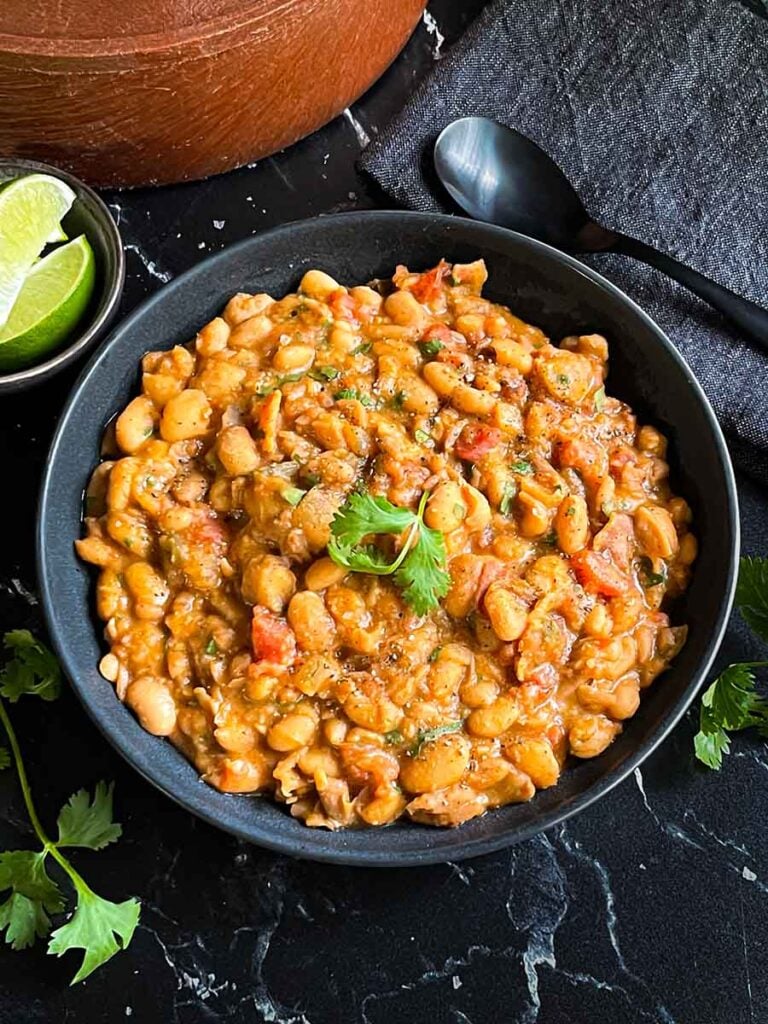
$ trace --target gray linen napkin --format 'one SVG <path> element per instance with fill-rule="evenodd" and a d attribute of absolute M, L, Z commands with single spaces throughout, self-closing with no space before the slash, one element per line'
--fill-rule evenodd
<path fill-rule="evenodd" d="M 492 117 L 526 132 L 555 158 L 575 186 L 591 215 L 605 226 L 632 235 L 672 255 L 746 297 L 768 306 L 768 21 L 761 13 L 761 0 L 511 0 L 495 0 L 434 69 L 400 115 L 363 156 L 363 166 L 393 198 L 419 211 L 451 208 L 431 169 L 431 146 L 440 130 L 454 118 L 475 113 Z M 709 396 L 740 466 L 768 484 L 768 353 L 745 340 L 710 307 L 657 272 L 625 257 L 602 255 L 583 259 L 614 281 L 654 317 L 679 348 Z"/>

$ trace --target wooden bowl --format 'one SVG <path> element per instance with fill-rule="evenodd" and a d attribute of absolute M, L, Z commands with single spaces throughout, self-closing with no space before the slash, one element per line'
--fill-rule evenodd
<path fill-rule="evenodd" d="M 5 0 L 0 5 L 0 155 L 35 158 L 59 165 L 96 186 L 135 186 L 202 178 L 262 157 L 301 138 L 337 115 L 376 79 L 400 51 L 425 6 L 424 0 L 137 0 L 115 6 L 113 0 L 70 0 L 55 5 L 48 0 Z"/>

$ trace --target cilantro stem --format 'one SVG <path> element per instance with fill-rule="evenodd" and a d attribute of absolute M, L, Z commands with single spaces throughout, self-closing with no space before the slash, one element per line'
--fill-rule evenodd
<path fill-rule="evenodd" d="M 11 721 L 7 713 L 3 699 L 0 697 L 0 718 L 8 738 L 15 764 L 26 809 L 34 830 L 41 844 L 47 849 L 53 846 L 44 829 L 37 814 L 32 797 L 31 791 L 19 744 Z"/>
<path fill-rule="evenodd" d="M 411 550 L 415 547 L 414 541 L 418 542 L 421 536 L 421 528 L 423 520 L 423 513 L 429 496 L 429 492 L 425 492 L 422 496 L 414 519 L 402 547 L 395 560 L 387 567 L 385 572 L 377 573 L 380 575 L 392 575 L 398 570 Z"/>
<path fill-rule="evenodd" d="M 26 810 L 35 833 L 45 853 L 51 855 L 69 877 L 78 891 L 85 893 L 92 892 L 87 884 L 49 837 L 40 820 L 32 796 L 31 790 L 18 739 L 2 698 L 0 696 L 0 720 L 7 735 L 14 761 Z"/>
<path fill-rule="evenodd" d="M 420 524 L 419 520 L 415 520 L 412 524 L 403 546 L 396 559 L 388 569 L 387 575 L 395 573 L 409 553 L 413 546 L 414 538 L 420 534 Z"/>

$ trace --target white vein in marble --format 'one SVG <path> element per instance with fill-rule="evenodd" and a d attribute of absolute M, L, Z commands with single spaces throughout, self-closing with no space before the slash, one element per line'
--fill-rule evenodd
<path fill-rule="evenodd" d="M 433 39 L 434 43 L 432 51 L 432 56 L 435 61 L 440 60 L 442 56 L 442 47 L 445 42 L 445 37 L 442 33 L 434 16 L 428 10 L 424 10 L 422 17 L 423 23 L 427 32 Z"/>

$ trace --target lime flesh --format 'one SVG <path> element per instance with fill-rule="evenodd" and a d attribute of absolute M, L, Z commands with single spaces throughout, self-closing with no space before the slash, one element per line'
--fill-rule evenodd
<path fill-rule="evenodd" d="M 53 176 L 42 174 L 32 174 L 11 181 L 0 188 L 0 326 L 5 325 L 30 269 L 48 240 L 61 238 L 60 222 L 77 197 L 69 186 Z"/>
<path fill-rule="evenodd" d="M 0 328 L 0 372 L 21 369 L 39 360 L 53 350 L 73 332 L 84 313 L 93 293 L 95 281 L 95 262 L 93 252 L 85 236 L 82 235 L 52 252 L 34 265 L 27 275 L 18 297 L 4 326 Z"/>

